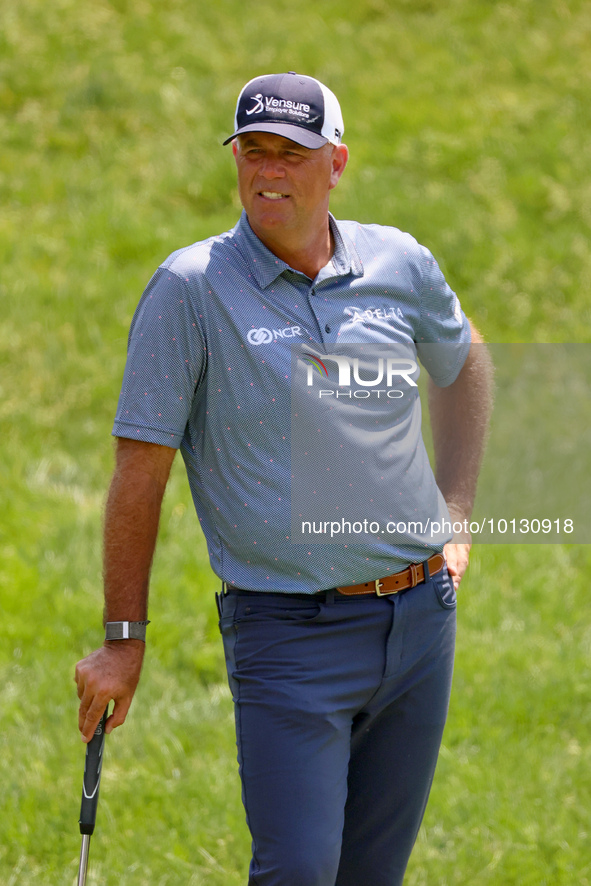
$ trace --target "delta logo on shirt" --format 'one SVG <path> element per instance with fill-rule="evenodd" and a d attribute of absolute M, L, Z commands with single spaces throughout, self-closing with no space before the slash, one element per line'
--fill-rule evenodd
<path fill-rule="evenodd" d="M 364 310 L 354 307 L 345 309 L 345 314 L 351 317 L 352 323 L 357 323 L 378 320 L 383 320 L 404 319 L 404 315 L 399 307 L 379 308 L 372 308 Z"/>

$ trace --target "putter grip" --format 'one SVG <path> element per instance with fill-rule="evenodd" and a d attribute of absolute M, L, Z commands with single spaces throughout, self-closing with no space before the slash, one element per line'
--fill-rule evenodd
<path fill-rule="evenodd" d="M 105 725 L 108 713 L 108 705 L 103 715 L 92 738 L 88 743 L 86 749 L 85 765 L 79 825 L 81 834 L 92 835 L 95 825 L 102 764 L 102 759 L 105 736 Z"/>

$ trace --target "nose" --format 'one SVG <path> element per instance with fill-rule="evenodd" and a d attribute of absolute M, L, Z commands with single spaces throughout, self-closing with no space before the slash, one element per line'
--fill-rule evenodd
<path fill-rule="evenodd" d="M 280 159 L 271 155 L 266 155 L 262 160 L 259 169 L 261 175 L 268 180 L 271 180 L 285 177 L 285 171 Z"/>

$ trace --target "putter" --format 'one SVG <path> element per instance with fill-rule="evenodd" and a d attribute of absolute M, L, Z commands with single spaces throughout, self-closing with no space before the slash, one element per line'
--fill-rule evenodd
<path fill-rule="evenodd" d="M 94 831 L 102 766 L 102 759 L 105 736 L 104 728 L 108 714 L 108 704 L 91 740 L 87 743 L 79 824 L 82 841 L 77 886 L 85 886 L 87 875 L 90 839 Z"/>

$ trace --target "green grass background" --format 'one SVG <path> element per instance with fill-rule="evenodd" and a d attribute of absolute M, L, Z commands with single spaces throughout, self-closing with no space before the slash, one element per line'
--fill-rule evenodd
<path fill-rule="evenodd" d="M 272 70 L 298 70 L 324 79 L 342 99 L 351 164 L 333 199 L 335 215 L 395 225 L 411 232 L 434 252 L 466 310 L 491 342 L 590 342 L 591 198 L 589 127 L 591 112 L 591 9 L 578 0 L 341 0 L 259 3 L 132 0 L 0 0 L 0 787 L 0 883 L 5 884 L 73 884 L 79 849 L 77 822 L 84 751 L 77 732 L 74 663 L 101 642 L 100 525 L 105 490 L 112 465 L 111 425 L 124 362 L 128 325 L 144 284 L 169 251 L 233 225 L 239 210 L 231 154 L 219 144 L 230 131 L 237 92 L 249 77 Z M 457 665 L 450 715 L 432 797 L 407 876 L 409 886 L 589 884 L 591 823 L 591 615 L 588 546 L 476 546 L 461 592 Z M 249 851 L 236 770 L 233 724 L 212 597 L 215 584 L 178 460 L 166 498 L 152 586 L 149 648 L 144 675 L 127 724 L 108 738 L 97 830 L 92 842 L 90 885 L 244 884 Z"/>

